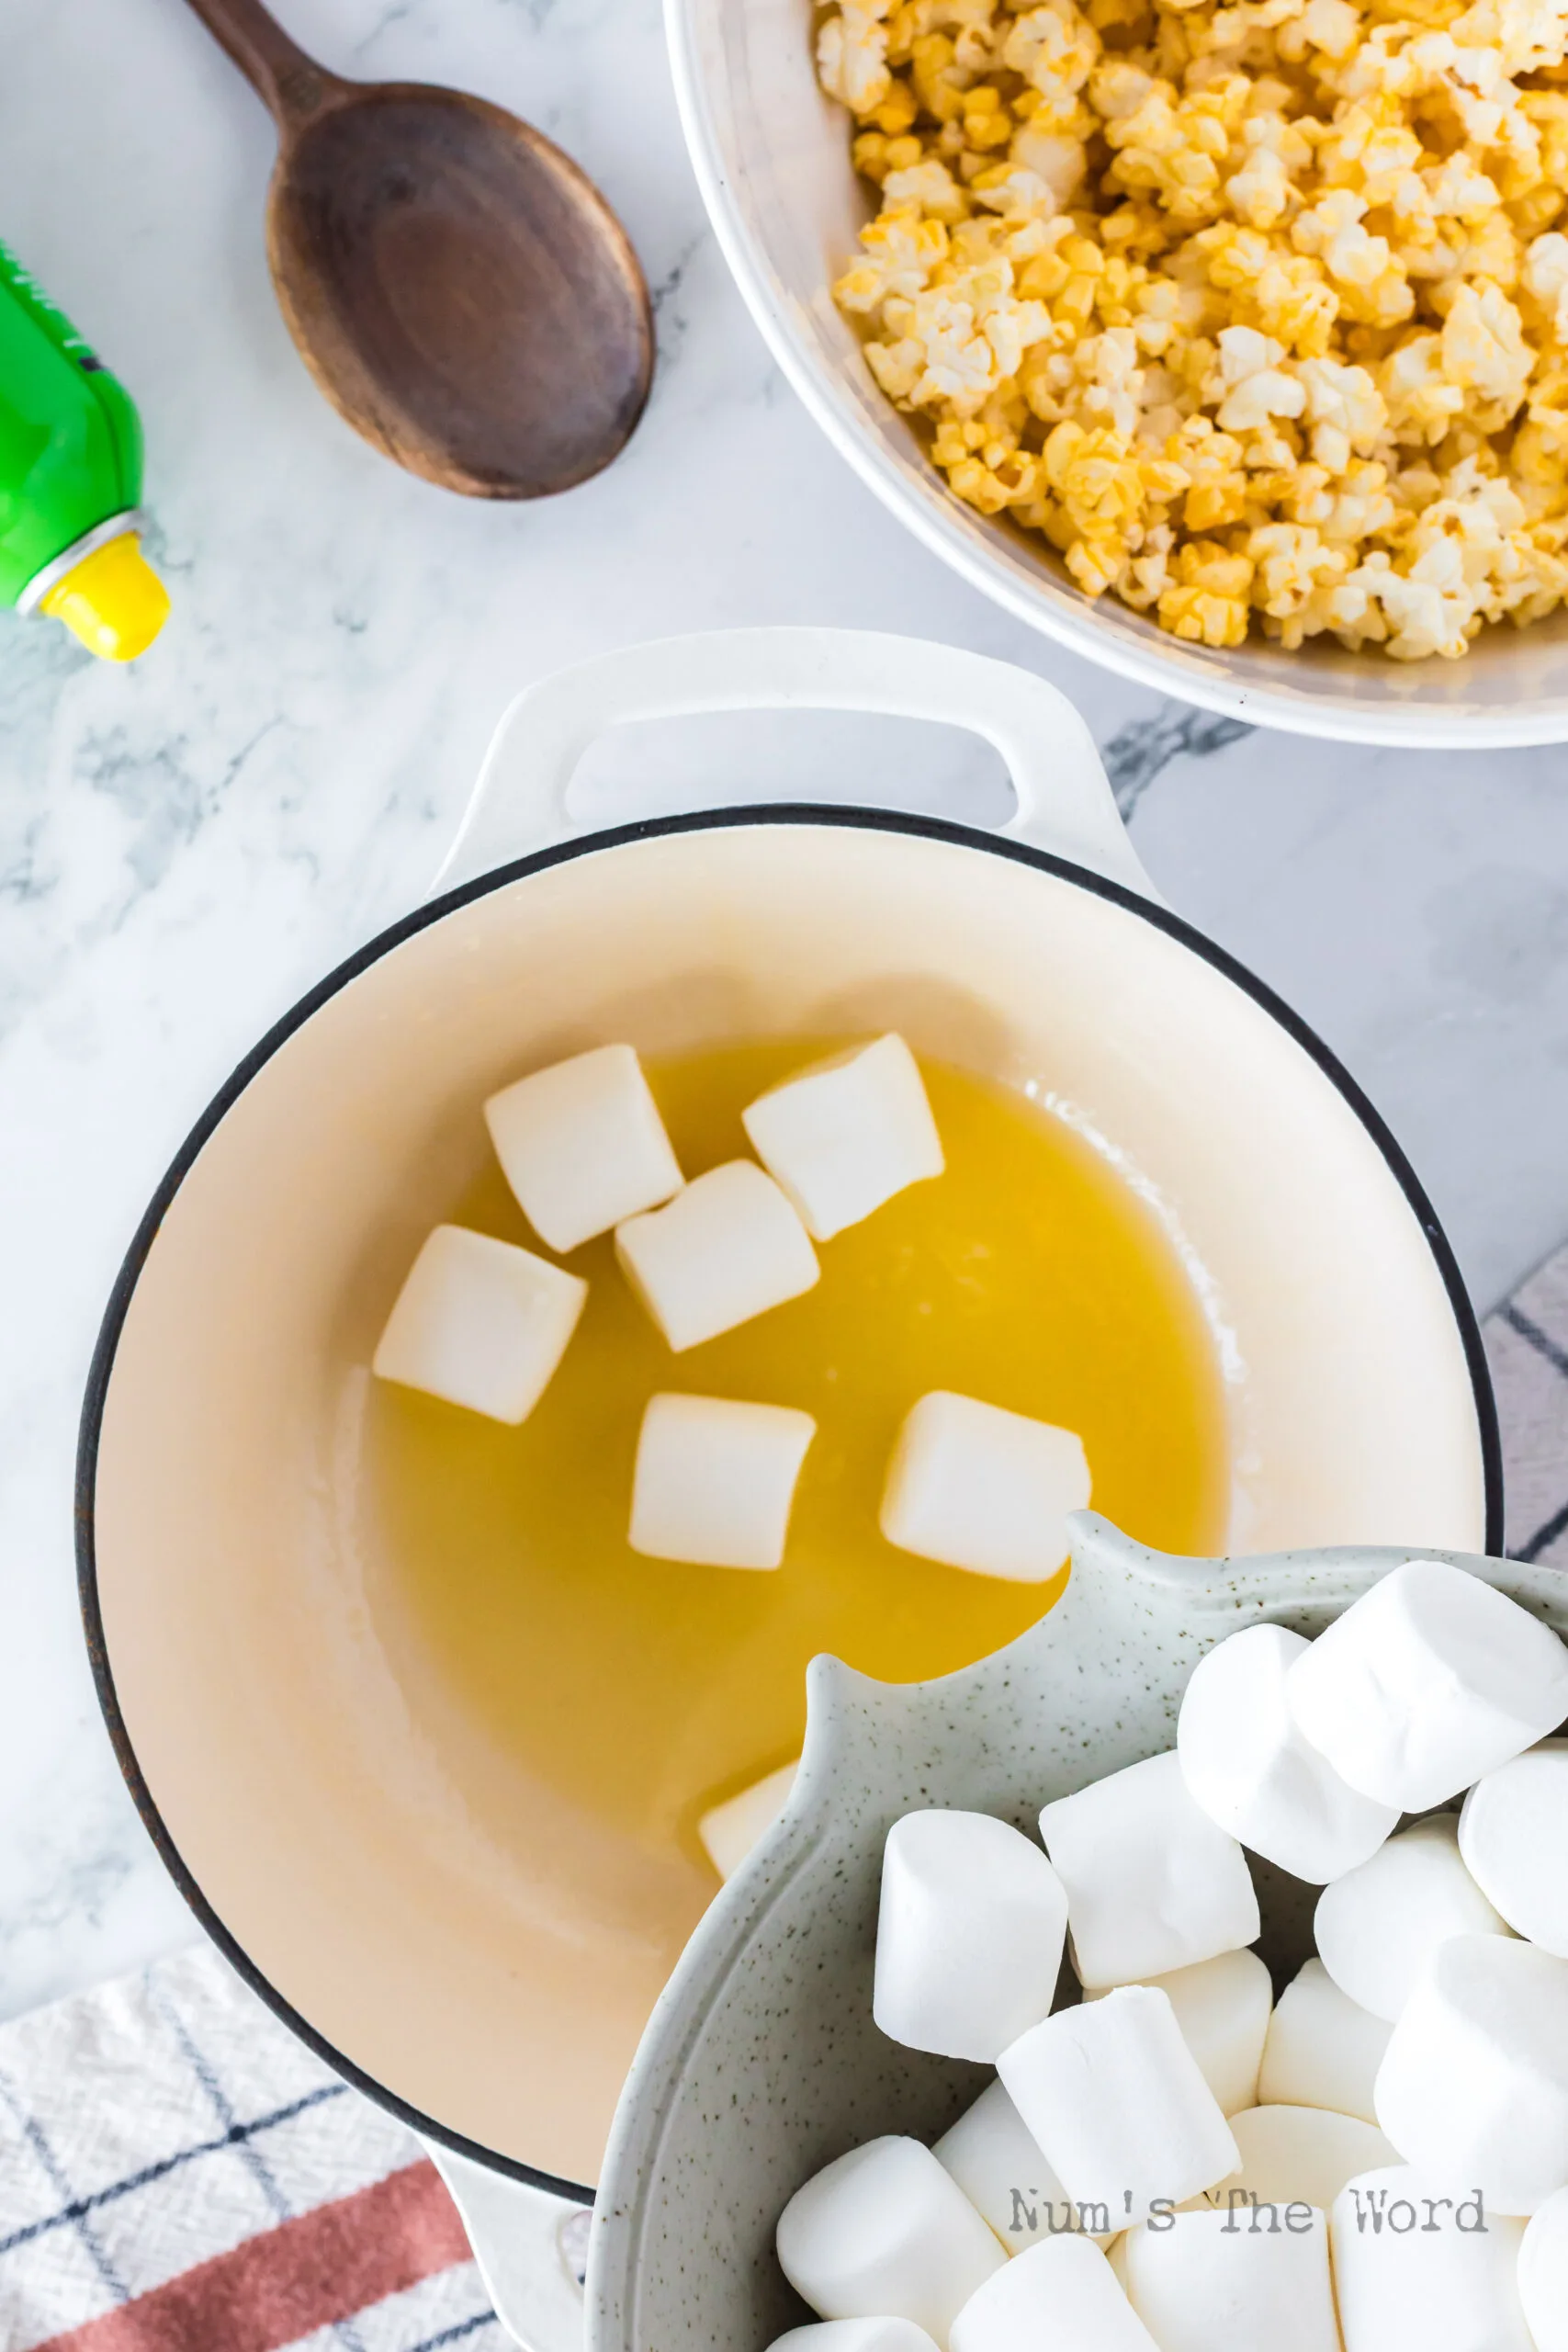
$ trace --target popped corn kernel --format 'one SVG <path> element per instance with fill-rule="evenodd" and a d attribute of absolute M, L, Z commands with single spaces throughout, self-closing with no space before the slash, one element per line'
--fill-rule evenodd
<path fill-rule="evenodd" d="M 893 81 L 887 63 L 887 34 L 876 10 L 844 0 L 844 5 L 824 21 L 819 33 L 817 55 L 818 74 L 824 89 L 858 116 L 867 116 L 888 96 Z"/>
<path fill-rule="evenodd" d="M 1483 627 L 1537 620 L 1568 597 L 1568 0 L 826 0 L 817 38 L 822 85 L 852 114 L 853 160 L 880 203 L 833 292 L 863 330 L 866 364 L 885 395 L 911 416 L 957 498 L 1040 535 L 1087 595 L 1111 595 L 1189 642 L 1230 649 L 1253 631 L 1289 650 L 1320 635 L 1399 661 L 1461 658 Z"/>
<path fill-rule="evenodd" d="M 863 258 L 844 274 L 833 288 L 835 300 L 845 309 L 863 314 L 877 309 L 889 295 L 913 296 L 924 289 L 932 270 L 946 258 L 949 243 L 946 229 L 939 219 L 922 218 L 919 205 L 908 204 L 883 212 L 863 233 Z"/>
<path fill-rule="evenodd" d="M 1245 641 L 1249 623 L 1249 594 L 1257 569 L 1248 555 L 1234 554 L 1218 542 L 1201 539 L 1186 543 L 1177 553 L 1176 580 L 1164 589 L 1157 603 L 1161 624 L 1179 638 L 1218 648 L 1233 647 Z"/>

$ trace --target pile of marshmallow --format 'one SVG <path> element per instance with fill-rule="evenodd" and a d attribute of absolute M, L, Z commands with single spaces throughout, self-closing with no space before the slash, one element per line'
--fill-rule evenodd
<path fill-rule="evenodd" d="M 741 1117 L 757 1159 L 738 1159 L 685 1180 L 634 1047 L 605 1045 L 534 1072 L 487 1099 L 484 1114 L 505 1179 L 535 1232 L 558 1256 L 612 1231 L 618 1267 L 674 1353 L 699 1346 L 812 1289 L 821 1274 L 815 1247 L 864 1219 L 910 1185 L 943 1173 L 943 1151 L 917 1061 L 902 1037 L 890 1035 L 799 1071 L 748 1105 Z M 1089 1501 L 1089 1469 L 1077 1434 L 971 1397 L 938 1389 L 917 1399 L 903 1424 L 888 1467 L 880 1519 L 884 1535 L 901 1549 L 964 1570 L 1021 1581 L 1046 1581 L 1066 1558 L 1066 1517 Z M 372 1360 L 375 1374 L 515 1427 L 530 1415 L 558 1370 L 587 1301 L 589 1283 L 549 1259 L 491 1236 L 445 1223 L 429 1234 L 396 1301 Z M 632 1486 L 628 1542 L 639 1554 L 704 1566 L 773 1570 L 782 1564 L 796 1486 L 817 1424 L 806 1411 L 750 1399 L 663 1392 L 651 1396 L 642 1419 Z"/>
<path fill-rule="evenodd" d="M 1568 1718 L 1568 1650 L 1549 1628 L 1476 1575 L 1420 1559 L 1392 1570 L 1314 1641 L 1260 1623 L 1219 1643 L 1190 1675 L 1174 1748 L 1044 1805 L 1039 1844 L 999 1819 L 962 1811 L 918 1811 L 896 1822 L 886 1841 L 873 2008 L 882 2031 L 913 2049 L 994 2064 L 998 2076 L 936 2145 L 886 2136 L 838 2157 L 795 2194 L 777 2224 L 777 2253 L 789 2281 L 826 2324 L 790 2331 L 774 2352 L 1568 2352 L 1568 1740 L 1546 1737 Z M 1256 1952 L 1259 1909 L 1245 1849 L 1317 1886 L 1317 1950 L 1278 2001 Z M 1083 1999 L 1055 2006 L 1066 1946 Z"/>

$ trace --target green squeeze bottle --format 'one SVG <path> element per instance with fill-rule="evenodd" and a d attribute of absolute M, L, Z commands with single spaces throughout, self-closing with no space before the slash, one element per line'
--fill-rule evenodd
<path fill-rule="evenodd" d="M 0 604 L 25 613 L 41 611 L 60 619 L 96 654 L 112 661 L 130 662 L 152 643 L 169 612 L 167 591 L 141 553 L 142 446 L 139 417 L 130 396 L 15 257 L 0 243 Z"/>

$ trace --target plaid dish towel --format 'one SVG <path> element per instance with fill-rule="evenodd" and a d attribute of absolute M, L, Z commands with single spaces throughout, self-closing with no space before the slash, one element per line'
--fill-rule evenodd
<path fill-rule="evenodd" d="M 213 1950 L 202 1946 L 0 2029 L 0 2352 L 502 2352 L 509 2341 L 490 2308 L 455 2209 L 431 2164 L 403 2127 L 341 2082 L 249 1993 Z M 1502 1418 L 1508 1499 L 1507 1547 L 1515 1556 L 1568 1566 L 1568 1249 L 1563 1249 L 1489 1319 L 1484 1331 Z"/>
<path fill-rule="evenodd" d="M 288 2346 L 321 2352 L 501 2352 L 510 2343 L 493 2316 L 455 2207 L 422 2148 L 402 2126 L 342 2082 L 248 1991 L 213 1948 L 202 1945 L 154 1964 L 142 1973 L 50 2006 L 0 2030 L 0 2348 L 12 2352 L 276 2352 Z"/>
<path fill-rule="evenodd" d="M 1568 1249 L 1566 1245 L 1547 1260 L 1484 1324 L 1483 1333 L 1500 1418 L 1505 1471 L 1506 1553 L 1517 1559 L 1568 1567 Z"/>

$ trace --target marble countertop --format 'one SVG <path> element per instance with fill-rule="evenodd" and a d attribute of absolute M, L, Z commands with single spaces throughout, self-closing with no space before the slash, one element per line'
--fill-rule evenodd
<path fill-rule="evenodd" d="M 683 157 L 654 0 L 290 0 L 289 27 L 338 69 L 470 85 L 536 120 L 585 164 L 626 220 L 657 295 L 660 367 L 649 413 L 625 458 L 595 483 L 534 509 L 470 505 L 408 479 L 362 446 L 315 395 L 276 315 L 265 267 L 261 211 L 274 141 L 263 110 L 180 0 L 58 0 L 0 9 L 0 230 L 133 388 L 146 424 L 155 549 L 176 601 L 165 639 L 129 673 L 96 666 L 48 623 L 0 622 L 0 2015 L 127 1966 L 191 1933 L 124 1796 L 93 1701 L 74 1607 L 70 1488 L 80 1391 L 104 1297 L 144 1202 L 189 1122 L 256 1035 L 328 966 L 423 895 L 451 836 L 493 720 L 520 684 L 600 648 L 683 628 L 774 620 L 834 622 L 933 635 L 1037 667 L 1077 699 L 1103 747 L 1143 858 L 1168 898 L 1293 1001 L 1362 1080 L 1416 1162 L 1483 1308 L 1568 1230 L 1568 753 L 1395 754 L 1258 736 L 1130 687 L 1057 651 L 977 597 L 903 534 L 831 452 L 783 383 L 726 277 Z M 589 806 L 604 814 L 750 794 L 890 798 L 985 819 L 1007 806 L 999 775 L 934 731 L 807 720 L 632 735 L 584 779 Z"/>

